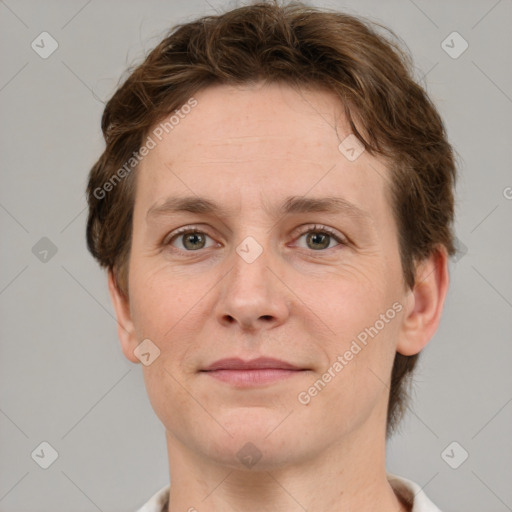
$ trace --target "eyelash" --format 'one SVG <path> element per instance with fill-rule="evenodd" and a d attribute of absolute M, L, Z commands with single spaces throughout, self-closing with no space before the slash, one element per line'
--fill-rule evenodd
<path fill-rule="evenodd" d="M 201 249 L 188 251 L 183 249 L 179 249 L 172 246 L 172 242 L 180 236 L 193 233 L 202 234 L 212 238 L 208 233 L 197 227 L 191 226 L 180 228 L 165 238 L 162 245 L 171 247 L 173 250 L 184 253 L 191 253 L 190 256 L 201 251 Z M 297 240 L 301 237 L 309 233 L 326 234 L 333 238 L 340 246 L 344 246 L 348 245 L 348 241 L 332 229 L 325 226 L 315 224 L 306 226 L 302 231 L 298 233 L 295 239 Z M 314 253 L 325 252 L 330 249 L 334 249 L 339 246 L 318 250 L 309 250 Z"/>

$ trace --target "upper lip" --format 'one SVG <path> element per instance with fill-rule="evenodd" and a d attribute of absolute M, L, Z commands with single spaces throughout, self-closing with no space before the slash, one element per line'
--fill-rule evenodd
<path fill-rule="evenodd" d="M 201 371 L 226 370 L 243 370 L 268 369 L 302 370 L 303 369 L 284 361 L 272 358 L 262 357 L 246 361 L 239 358 L 229 358 L 221 359 L 211 364 Z"/>

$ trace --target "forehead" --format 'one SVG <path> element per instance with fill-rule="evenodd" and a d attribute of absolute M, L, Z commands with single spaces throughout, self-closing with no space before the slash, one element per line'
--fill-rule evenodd
<path fill-rule="evenodd" d="M 297 89 L 281 84 L 256 84 L 238 87 L 222 85 L 210 87 L 199 92 L 193 97 L 197 103 L 192 109 L 181 109 L 181 116 L 175 116 L 173 125 L 165 118 L 148 132 L 156 145 L 143 160 L 138 169 L 137 202 L 156 203 L 177 192 L 204 196 L 210 193 L 224 202 L 241 200 L 246 193 L 254 199 L 258 195 L 248 191 L 265 191 L 265 197 L 316 194 L 332 196 L 334 192 L 355 203 L 373 202 L 377 207 L 382 200 L 387 171 L 383 163 L 365 153 L 352 162 L 340 148 L 340 143 L 351 133 L 340 102 L 332 92 L 318 89 Z"/>
<path fill-rule="evenodd" d="M 291 159 L 307 156 L 308 152 L 328 149 L 337 150 L 337 132 L 349 133 L 345 118 L 341 115 L 341 105 L 332 94 L 326 91 L 302 89 L 298 90 L 284 84 L 259 84 L 238 86 L 219 85 L 207 88 L 196 95 L 197 105 L 169 134 L 165 133 L 166 148 L 186 159 L 192 145 L 194 159 L 218 159 L 220 155 L 263 159 L 272 159 L 286 156 Z M 308 160 L 315 161 L 313 152 Z"/>

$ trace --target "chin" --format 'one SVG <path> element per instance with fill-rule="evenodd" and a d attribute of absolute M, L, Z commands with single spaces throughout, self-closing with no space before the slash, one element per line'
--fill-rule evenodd
<path fill-rule="evenodd" d="M 219 421 L 231 435 L 219 428 L 214 429 L 216 436 L 212 437 L 212 430 L 207 431 L 196 440 L 200 450 L 217 463 L 235 470 L 268 471 L 293 463 L 299 462 L 302 457 L 307 455 L 298 451 L 298 447 L 304 446 L 304 433 L 299 426 L 293 423 L 292 415 L 286 419 L 287 413 L 265 412 L 253 408 L 253 410 L 241 410 L 238 415 L 232 414 L 229 422 Z M 308 443 L 308 451 L 312 443 Z"/>
<path fill-rule="evenodd" d="M 251 439 L 250 437 L 232 438 L 232 440 L 224 446 L 219 446 L 215 453 L 210 454 L 213 459 L 219 464 L 235 470 L 256 472 L 261 471 L 270 471 L 296 462 L 299 454 L 293 450 L 293 446 L 284 445 L 280 442 L 273 442 L 268 439 Z M 291 458 L 293 453 L 293 461 Z"/>

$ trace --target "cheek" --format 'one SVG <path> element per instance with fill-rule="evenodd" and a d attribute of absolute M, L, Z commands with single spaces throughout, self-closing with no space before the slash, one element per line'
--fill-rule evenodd
<path fill-rule="evenodd" d="M 206 337 L 204 333 L 212 314 L 214 288 L 218 280 L 217 275 L 205 274 L 194 277 L 177 272 L 165 263 L 134 267 L 130 288 L 132 320 L 139 340 L 149 339 L 160 349 L 160 355 L 154 364 L 144 369 L 149 394 L 153 390 L 156 394 L 163 393 L 168 399 L 171 395 L 173 403 L 179 403 L 183 396 L 183 389 L 180 385 L 187 386 L 197 370 L 198 354 L 208 360 L 210 347 L 200 346 Z M 158 367 L 158 362 L 163 368 L 153 370 L 153 366 Z M 187 408 L 187 403 L 178 406 Z"/>
<path fill-rule="evenodd" d="M 332 342 L 341 344 L 353 338 L 379 318 L 379 314 L 384 312 L 391 304 L 386 304 L 386 287 L 371 268 L 366 273 L 358 269 L 350 269 L 344 268 L 343 273 L 332 274 L 314 287 L 309 288 L 314 292 L 304 290 L 305 295 L 318 316 L 326 324 L 330 327 Z"/>
<path fill-rule="evenodd" d="M 139 339 L 149 339 L 155 343 L 160 351 L 160 355 L 151 365 L 142 367 L 148 397 L 155 412 L 163 424 L 177 431 L 186 431 L 190 413 L 200 415 L 200 411 L 194 409 L 194 403 L 183 389 L 189 387 L 188 380 L 191 376 L 191 368 L 187 367 L 187 355 L 194 347 L 196 317 L 201 304 L 200 299 L 204 292 L 189 282 L 170 277 L 167 265 L 148 268 L 139 267 L 132 274 L 130 284 L 132 318 Z M 174 414 L 179 410 L 181 414 Z"/>
<path fill-rule="evenodd" d="M 389 377 L 396 351 L 396 346 L 400 326 L 402 305 L 395 298 L 396 289 L 381 276 L 380 280 L 346 280 L 332 281 L 324 287 L 321 299 L 315 298 L 321 306 L 316 312 L 332 331 L 330 336 L 322 341 L 322 348 L 327 356 L 327 362 L 320 379 L 329 390 L 324 397 L 339 403 L 343 402 L 346 411 L 354 405 L 354 414 L 357 410 L 357 404 L 370 403 L 381 396 L 383 391 L 387 391 Z M 322 388 L 323 384 L 319 383 L 317 387 Z"/>
<path fill-rule="evenodd" d="M 206 286 L 200 287 L 191 285 L 190 280 L 173 273 L 166 262 L 154 264 L 149 267 L 134 261 L 131 269 L 130 280 L 131 314 L 138 335 L 147 337 L 151 339 L 163 341 L 172 335 L 173 331 L 179 330 L 183 324 L 190 322 L 190 318 L 194 313 L 194 309 L 199 306 L 199 302 Z"/>
<path fill-rule="evenodd" d="M 344 338 L 340 338 L 329 347 L 329 364 L 320 375 L 310 382 L 310 387 L 302 390 L 301 403 L 309 399 L 310 415 L 323 415 L 329 411 L 326 418 L 324 432 L 326 436 L 336 436 L 341 430 L 346 432 L 356 429 L 371 416 L 376 415 L 382 416 L 380 421 L 384 421 L 389 390 L 389 379 L 395 353 L 394 345 L 395 327 L 391 322 L 378 332 L 373 330 L 374 324 L 361 329 L 353 324 L 352 331 L 357 334 Z"/>
<path fill-rule="evenodd" d="M 144 381 L 147 395 L 155 414 L 166 427 L 174 432 L 186 432 L 190 428 L 191 418 L 196 417 L 201 417 L 201 411 L 194 400 L 190 400 L 190 395 L 183 390 L 188 384 L 181 382 L 184 380 L 170 367 L 168 359 L 160 357 L 149 366 L 143 368 Z"/>

